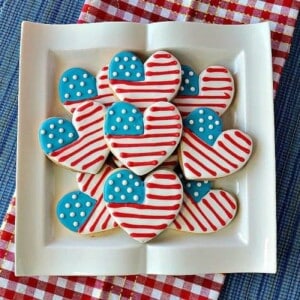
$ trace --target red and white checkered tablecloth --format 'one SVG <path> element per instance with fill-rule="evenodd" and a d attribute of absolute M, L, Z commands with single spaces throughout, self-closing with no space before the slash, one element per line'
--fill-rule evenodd
<path fill-rule="evenodd" d="M 87 277 L 64 277 L 50 276 L 28 277 L 15 277 L 14 272 L 14 262 L 15 244 L 14 240 L 15 222 L 15 199 L 13 199 L 10 205 L 4 221 L 0 230 L 0 299 L 5 299 L 9 300 L 14 299 L 57 299 L 99 299 L 103 300 L 112 299 L 130 299 L 134 300 L 161 299 L 170 299 L 174 300 L 187 299 L 217 299 L 225 278 L 223 274 L 211 274 L 195 276 L 166 276 L 146 275 Z"/>
<path fill-rule="evenodd" d="M 225 279 L 225 274 L 213 274 L 186 276 L 160 276 L 152 275 L 89 277 L 58 277 L 54 276 L 26 277 L 14 277 L 14 258 L 15 246 L 14 242 L 15 220 L 15 199 L 13 199 L 0 230 L 0 299 L 135 299 L 217 299 Z M 274 80 L 274 92 L 277 88 L 280 76 L 285 60 L 288 54 L 298 12 L 300 5 L 299 1 L 285 0 L 244 0 L 240 1 L 218 0 L 204 0 L 200 1 L 188 0 L 86 0 L 79 18 L 79 23 L 84 23 L 104 21 L 130 21 L 143 23 L 169 20 L 186 21 L 193 21 L 209 23 L 228 24 L 256 23 L 265 20 L 270 21 L 272 40 Z"/>
<path fill-rule="evenodd" d="M 281 72 L 289 51 L 293 33 L 300 5 L 300 1 L 286 0 L 268 0 L 264 1 L 260 0 L 191 0 L 86 0 L 79 18 L 79 23 L 87 23 L 105 21 L 126 21 L 146 23 L 171 20 L 182 21 L 189 21 L 219 24 L 245 24 L 256 23 L 266 21 L 270 21 L 272 43 L 273 65 L 274 93 L 277 89 Z"/>

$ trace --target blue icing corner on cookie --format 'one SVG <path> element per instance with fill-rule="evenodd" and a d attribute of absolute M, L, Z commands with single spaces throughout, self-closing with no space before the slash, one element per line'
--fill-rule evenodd
<path fill-rule="evenodd" d="M 78 139 L 78 134 L 76 130 L 71 122 L 62 118 L 54 117 L 46 120 L 42 123 L 39 129 L 39 137 L 40 145 L 43 151 L 47 154 L 51 153 L 56 150 L 60 149 Z"/>
<path fill-rule="evenodd" d="M 191 112 L 183 122 L 185 128 L 189 129 L 198 137 L 206 143 L 212 146 L 222 131 L 222 121 L 216 112 L 208 108 L 198 108 Z"/>
<path fill-rule="evenodd" d="M 56 214 L 58 219 L 64 226 L 70 230 L 75 232 L 79 232 L 82 225 L 84 225 L 96 204 L 96 200 L 90 197 L 86 194 L 82 192 L 78 191 L 74 191 L 65 195 L 61 198 L 57 204 L 56 210 Z"/>
<path fill-rule="evenodd" d="M 178 94 L 180 96 L 194 96 L 199 94 L 199 77 L 191 67 L 186 65 L 182 65 L 182 79 L 180 88 Z"/>
<path fill-rule="evenodd" d="M 91 73 L 81 68 L 72 68 L 65 71 L 61 76 L 59 82 L 59 96 L 62 103 L 69 101 L 77 101 L 89 99 L 93 98 L 97 96 L 97 92 L 96 79 Z"/>
<path fill-rule="evenodd" d="M 122 203 L 126 204 L 127 203 L 140 204 L 144 202 L 145 194 L 144 182 L 140 178 L 140 177 L 136 175 L 128 169 L 119 169 L 111 174 L 105 181 L 103 194 L 104 196 L 104 200 L 109 203 Z"/>
<path fill-rule="evenodd" d="M 107 110 L 105 120 L 104 127 L 104 131 L 106 135 L 142 135 L 144 132 L 143 116 L 139 109 L 133 105 L 129 103 L 125 102 L 116 102 Z"/>
<path fill-rule="evenodd" d="M 145 78 L 144 70 L 144 66 L 142 62 L 134 53 L 127 51 L 123 51 L 116 54 L 112 59 L 109 65 L 109 80 L 116 80 L 137 81 L 143 81 Z"/>

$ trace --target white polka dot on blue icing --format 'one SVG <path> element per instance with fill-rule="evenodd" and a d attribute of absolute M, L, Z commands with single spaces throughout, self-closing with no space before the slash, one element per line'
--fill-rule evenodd
<path fill-rule="evenodd" d="M 40 145 L 43 151 L 48 154 L 65 146 L 71 143 L 77 139 L 78 135 L 76 130 L 70 121 L 54 117 L 56 118 L 51 118 L 44 121 L 41 125 L 39 131 L 39 137 Z M 46 135 L 41 133 L 45 131 Z M 70 133 L 72 135 L 70 138 Z"/>
<path fill-rule="evenodd" d="M 62 75 L 59 82 L 59 93 L 60 99 L 63 103 L 66 101 L 76 101 L 88 99 L 97 96 L 96 79 L 92 74 L 81 68 L 72 68 L 66 70 Z"/>
<path fill-rule="evenodd" d="M 216 140 L 222 131 L 222 121 L 218 114 L 212 110 L 208 108 L 200 108 L 193 111 L 185 118 L 183 122 L 185 127 L 189 129 L 199 138 L 209 145 L 213 145 Z"/>
<path fill-rule="evenodd" d="M 112 173 L 106 180 L 104 184 L 104 188 L 103 192 L 105 201 L 111 203 L 143 203 L 145 195 L 144 184 L 138 176 L 134 174 L 128 169 L 122 169 L 117 172 Z M 112 187 L 109 183 L 110 180 L 113 180 L 115 183 Z M 120 173 L 122 179 L 117 178 Z M 138 181 L 138 185 L 134 184 Z"/>
<path fill-rule="evenodd" d="M 75 191 L 77 192 L 72 192 L 67 194 L 60 199 L 57 204 L 56 210 L 56 214 L 59 220 L 64 226 L 70 230 L 75 232 L 79 231 L 91 213 L 96 204 L 96 200 L 91 198 L 86 194 L 79 191 Z M 86 206 L 86 203 L 89 203 L 89 206 Z M 76 201 L 74 204 L 74 200 Z"/>
<path fill-rule="evenodd" d="M 182 177 L 180 177 L 183 184 L 183 186 L 185 193 L 191 197 L 194 201 L 198 203 L 200 201 L 204 198 L 206 194 L 210 191 L 211 187 L 211 183 L 208 181 L 205 182 L 203 181 L 186 180 L 183 175 Z"/>
<path fill-rule="evenodd" d="M 144 64 L 131 52 L 127 51 L 123 51 L 118 53 L 114 56 L 110 62 L 109 67 L 109 79 L 123 80 L 130 81 L 140 81 L 144 80 L 145 77 L 144 72 Z"/>
<path fill-rule="evenodd" d="M 198 95 L 199 93 L 199 78 L 195 73 L 190 66 L 182 65 L 182 77 L 181 86 L 178 94 L 181 95 L 189 96 L 194 95 Z"/>
<path fill-rule="evenodd" d="M 112 106 L 108 108 L 107 113 L 104 124 L 104 131 L 106 135 L 110 134 L 115 135 L 142 135 L 144 132 L 143 116 L 141 112 L 136 109 L 132 104 L 125 102 L 115 102 Z"/>

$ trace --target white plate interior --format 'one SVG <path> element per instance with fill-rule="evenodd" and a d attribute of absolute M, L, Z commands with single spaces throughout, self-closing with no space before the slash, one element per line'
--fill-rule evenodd
<path fill-rule="evenodd" d="M 141 273 L 174 274 L 189 274 L 219 272 L 274 272 L 276 268 L 275 178 L 271 64 L 269 30 L 267 24 L 244 26 L 221 26 L 197 24 L 164 23 L 147 25 L 108 23 L 79 26 L 52 26 L 24 23 L 23 28 L 21 57 L 17 192 L 17 240 L 16 273 L 20 275 L 115 275 Z M 137 243 L 119 228 L 98 234 L 93 237 L 76 234 L 65 229 L 57 220 L 55 214 L 56 203 L 65 194 L 76 189 L 75 173 L 57 166 L 48 160 L 40 150 L 37 137 L 38 127 L 43 120 L 51 116 L 70 117 L 59 102 L 57 88 L 59 77 L 64 70 L 71 67 L 82 67 L 96 75 L 101 66 L 106 65 L 114 54 L 123 49 L 136 51 L 144 60 L 157 49 L 169 50 L 184 64 L 191 65 L 198 73 L 209 65 L 220 64 L 229 68 L 234 75 L 236 86 L 236 96 L 230 108 L 223 116 L 225 129 L 236 128 L 246 131 L 253 137 L 255 145 L 252 157 L 246 166 L 236 174 L 214 181 L 214 187 L 221 187 L 237 196 L 239 203 L 238 214 L 230 226 L 216 233 L 203 235 L 167 230 L 158 237 L 146 244 Z M 25 176 L 28 169 L 34 170 L 31 176 Z M 123 37 L 115 40 L 113 33 Z M 105 37 L 110 31 L 112 38 Z"/>

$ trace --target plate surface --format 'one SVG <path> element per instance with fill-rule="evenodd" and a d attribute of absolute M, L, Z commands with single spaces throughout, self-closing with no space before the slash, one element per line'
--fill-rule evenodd
<path fill-rule="evenodd" d="M 169 22 L 146 25 L 127 23 L 103 23 L 84 25 L 44 25 L 24 22 L 22 28 L 19 104 L 19 129 L 18 134 L 16 253 L 16 275 L 116 275 L 141 273 L 158 274 L 192 274 L 226 272 L 276 272 L 275 168 L 272 80 L 270 33 L 268 24 L 229 26 Z M 76 189 L 75 174 L 55 165 L 46 158 L 40 149 L 37 136 L 39 125 L 46 118 L 52 116 L 70 117 L 59 102 L 57 86 L 60 74 L 69 67 L 82 67 L 95 74 L 117 52 L 125 49 L 135 51 L 144 58 L 155 51 L 161 49 L 170 51 L 184 64 L 190 65 L 198 72 L 212 64 L 220 64 L 229 68 L 234 75 L 237 89 L 236 96 L 230 109 L 223 115 L 225 129 L 236 128 L 243 130 L 252 136 L 255 144 L 253 155 L 246 167 L 233 175 L 214 182 L 214 187 L 221 187 L 235 194 L 239 201 L 238 215 L 229 227 L 216 233 L 204 235 L 190 234 L 168 229 L 159 236 L 146 244 L 137 243 L 119 228 L 91 237 L 74 234 L 61 226 L 55 216 L 55 207 L 58 200 L 66 193 Z"/>

